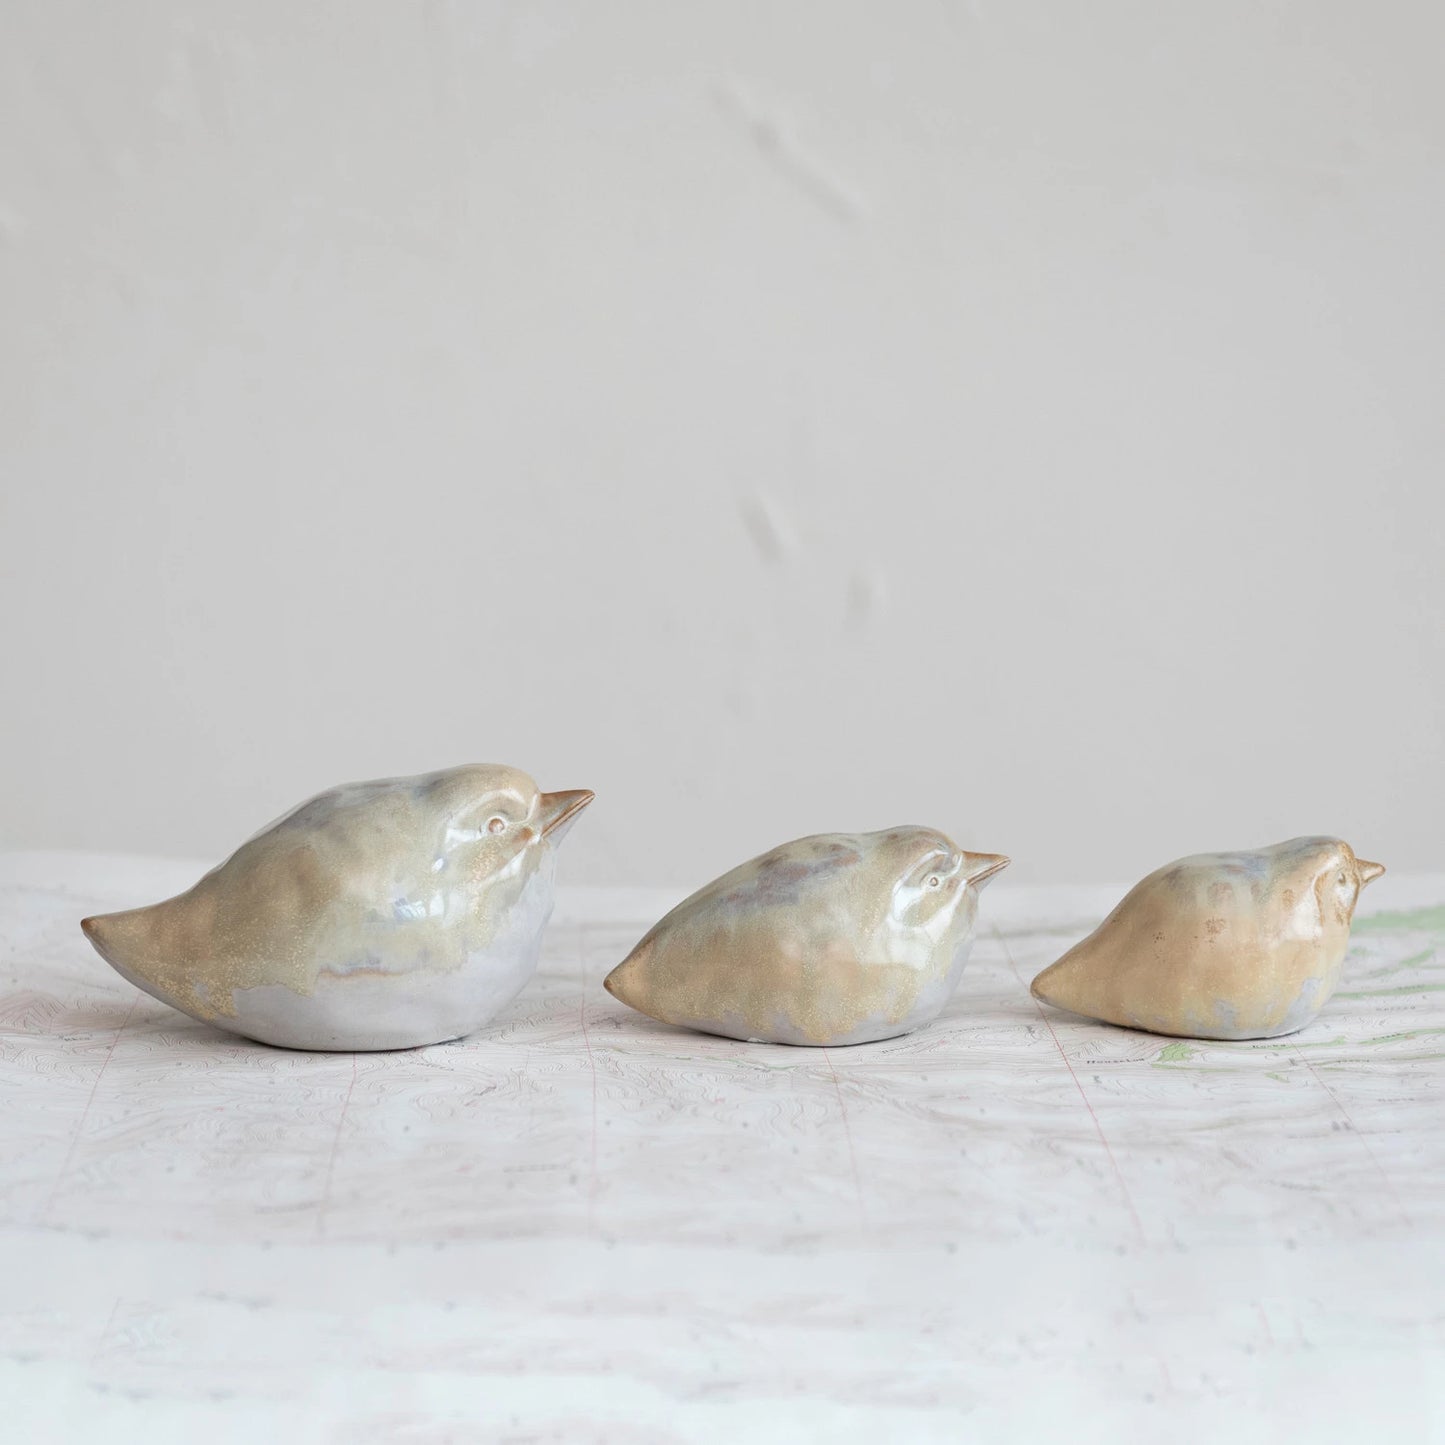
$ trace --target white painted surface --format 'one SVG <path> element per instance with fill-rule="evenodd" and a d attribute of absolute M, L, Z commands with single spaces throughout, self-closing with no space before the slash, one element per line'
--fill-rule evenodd
<path fill-rule="evenodd" d="M 918 822 L 1015 859 L 1018 880 L 1111 881 L 1188 853 L 1336 833 L 1397 870 L 1445 868 L 1435 802 L 1445 790 L 1445 664 L 1441 378 L 1445 371 L 1445 8 L 1431 0 L 1345 5 L 958 0 L 528 4 L 157 0 L 142 6 L 8 0 L 0 10 L 0 594 L 7 664 L 0 844 L 223 855 L 268 818 L 333 782 L 495 759 L 601 796 L 568 848 L 571 881 L 697 883 L 791 836 Z"/>
<path fill-rule="evenodd" d="M 670 1030 L 625 1010 L 600 989 L 601 976 L 672 896 L 636 890 L 565 891 L 538 979 L 493 1030 L 462 1043 L 398 1055 L 347 1057 L 282 1053 L 211 1031 L 136 993 L 89 952 L 75 924 L 84 911 L 131 902 L 189 882 L 191 866 L 139 859 L 34 855 L 0 862 L 0 1391 L 6 1442 L 133 1441 L 647 1441 L 1431 1440 L 1444 1438 L 1445 1132 L 1445 877 L 1372 884 L 1352 948 L 1343 991 L 1310 1028 L 1291 1040 L 1192 1046 L 1040 1013 L 1025 983 L 1111 902 L 1110 893 L 994 886 L 985 897 L 983 938 L 954 1003 L 937 1024 L 903 1040 L 824 1052 L 744 1045 Z"/>

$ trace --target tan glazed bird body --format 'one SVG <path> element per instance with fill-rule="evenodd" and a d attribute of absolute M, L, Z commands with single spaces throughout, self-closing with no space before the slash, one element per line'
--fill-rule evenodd
<path fill-rule="evenodd" d="M 1302 837 L 1256 851 L 1197 855 L 1168 864 L 1137 884 L 1097 929 L 1035 978 L 1031 990 L 1039 1000 L 1081 1015 L 1165 1035 L 1230 1040 L 1270 1037 L 1291 1033 L 1311 1022 L 1336 989 L 1360 889 L 1384 871 L 1383 865 L 1358 859 L 1348 844 L 1333 837 Z"/>
<path fill-rule="evenodd" d="M 489 1022 L 534 974 L 553 895 L 556 844 L 593 794 L 583 791 L 542 794 L 527 774 L 505 766 L 475 765 L 418 776 L 343 785 L 318 795 L 262 830 L 184 894 L 148 907 L 88 918 L 81 925 L 100 954 L 135 985 L 192 1017 L 267 1043 L 300 1049 L 369 1050 L 413 1047 L 462 1036 Z"/>
<path fill-rule="evenodd" d="M 979 888 L 1009 861 L 1000 855 L 966 853 L 934 829 L 902 827 L 874 833 L 818 835 L 787 843 L 744 864 L 699 890 L 660 920 L 604 981 L 608 990 L 626 1004 L 663 1022 L 747 1041 L 823 1046 L 875 1041 L 912 1031 L 938 1016 L 958 982 L 972 939 Z"/>

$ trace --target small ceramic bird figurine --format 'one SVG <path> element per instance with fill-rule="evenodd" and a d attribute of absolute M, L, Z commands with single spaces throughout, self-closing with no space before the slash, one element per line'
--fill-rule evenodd
<path fill-rule="evenodd" d="M 543 794 L 522 771 L 481 764 L 410 777 L 342 785 L 312 798 L 261 831 L 184 894 L 148 907 L 88 918 L 81 925 L 100 954 L 130 982 L 192 1017 L 267 1043 L 300 1049 L 365 1050 L 408 1048 L 463 1036 L 490 1021 L 533 975 L 552 902 L 555 847 L 593 793 L 584 790 Z"/>
<path fill-rule="evenodd" d="M 1347 843 L 1330 837 L 1302 837 L 1256 851 L 1197 855 L 1168 864 L 1137 884 L 1098 928 L 1035 978 L 1031 992 L 1045 1003 L 1106 1022 L 1168 1035 L 1230 1041 L 1291 1034 L 1312 1021 L 1336 988 L 1360 889 L 1385 871 L 1383 865 L 1358 859 Z"/>
<path fill-rule="evenodd" d="M 979 888 L 1010 861 L 1001 855 L 965 853 L 939 832 L 915 826 L 865 834 L 818 835 L 787 843 L 737 868 L 696 892 L 659 921 L 605 980 L 605 987 L 624 1003 L 658 1020 L 740 1040 L 822 1046 L 870 1042 L 910 1032 L 938 1016 L 957 984 L 971 944 Z"/>

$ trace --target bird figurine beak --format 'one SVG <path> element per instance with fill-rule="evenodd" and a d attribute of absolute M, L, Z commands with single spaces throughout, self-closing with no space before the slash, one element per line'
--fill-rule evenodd
<path fill-rule="evenodd" d="M 562 791 L 540 794 L 537 825 L 539 834 L 549 839 L 553 846 L 558 845 L 580 813 L 596 797 L 592 791 L 583 789 Z"/>
<path fill-rule="evenodd" d="M 1357 866 L 1359 873 L 1361 888 L 1383 874 L 1386 870 L 1385 865 L 1375 862 L 1357 858 Z"/>
<path fill-rule="evenodd" d="M 965 853 L 965 874 L 970 884 L 976 888 L 981 886 L 989 879 L 1009 865 L 1011 859 L 1004 855 Z"/>

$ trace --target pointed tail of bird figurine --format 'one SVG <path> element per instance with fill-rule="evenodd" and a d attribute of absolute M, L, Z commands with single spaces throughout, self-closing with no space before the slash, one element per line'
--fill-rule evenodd
<path fill-rule="evenodd" d="M 154 962 L 160 944 L 164 953 L 164 940 L 156 938 L 161 922 L 159 915 L 164 905 L 150 905 L 144 907 L 87 917 L 81 920 L 81 928 L 99 955 L 126 980 L 172 1006 L 181 1007 L 177 994 L 158 977 Z"/>

